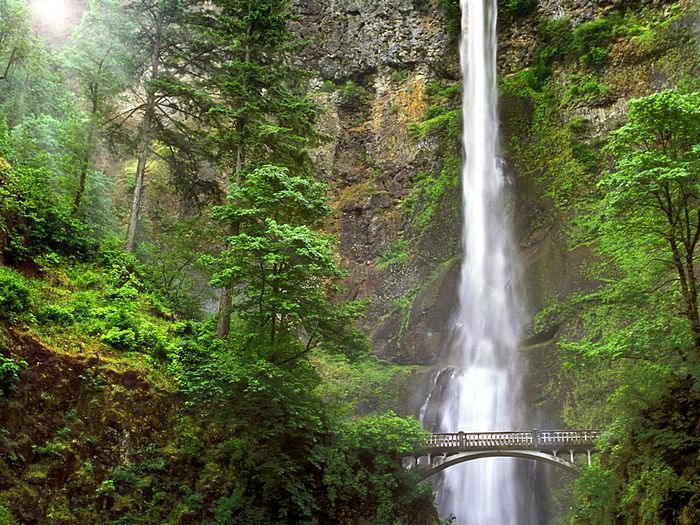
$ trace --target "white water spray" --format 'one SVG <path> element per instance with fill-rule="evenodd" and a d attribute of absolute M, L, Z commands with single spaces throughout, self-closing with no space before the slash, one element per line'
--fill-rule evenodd
<path fill-rule="evenodd" d="M 435 432 L 518 430 L 523 426 L 519 406 L 520 392 L 517 352 L 522 323 L 515 286 L 517 274 L 503 189 L 504 179 L 498 155 L 498 125 L 496 107 L 496 36 L 497 0 L 461 0 L 462 16 L 461 64 L 464 79 L 463 106 L 465 160 L 462 173 L 464 222 L 462 236 L 463 253 L 459 294 L 459 311 L 453 325 L 448 365 L 435 375 L 431 391 L 421 411 L 422 421 Z M 523 508 L 522 491 L 518 486 L 519 472 L 517 462 L 507 457 L 469 462 L 447 469 L 438 482 L 438 506 L 443 516 L 456 515 L 458 525 L 504 525 L 530 522 Z"/>

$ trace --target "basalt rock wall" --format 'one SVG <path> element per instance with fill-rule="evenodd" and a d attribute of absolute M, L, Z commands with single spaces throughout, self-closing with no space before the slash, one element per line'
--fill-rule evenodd
<path fill-rule="evenodd" d="M 369 301 L 365 323 L 371 335 L 374 353 L 395 362 L 430 369 L 447 343 L 458 276 L 460 216 L 460 72 L 455 19 L 460 13 L 456 2 L 448 0 L 294 0 L 297 31 L 309 42 L 302 64 L 317 73 L 311 84 L 314 96 L 324 110 L 319 127 L 329 140 L 313 153 L 320 173 L 329 183 L 337 213 L 332 227 L 339 237 L 342 262 L 349 272 L 348 296 Z M 566 231 L 570 213 L 554 173 L 560 163 L 580 161 L 560 158 L 579 147 L 598 152 L 608 132 L 623 122 L 627 100 L 680 82 L 697 67 L 689 58 L 698 38 L 691 3 L 660 0 L 539 0 L 533 8 L 515 12 L 502 5 L 499 17 L 499 83 L 504 157 L 517 242 L 522 254 L 524 296 L 531 317 L 553 300 L 560 299 L 575 290 L 593 286 L 579 270 L 591 255 L 584 249 L 571 249 Z M 565 19 L 571 32 L 597 20 L 614 20 L 603 42 L 593 42 L 605 57 L 591 66 L 580 47 L 543 60 L 552 26 Z M 528 361 L 545 374 L 556 366 L 556 329 L 541 333 L 532 328 L 524 337 Z M 549 75 L 543 80 L 550 102 L 548 128 L 541 129 L 542 98 L 517 88 L 516 80 L 543 65 Z M 582 184 L 595 184 L 597 164 L 578 166 L 590 176 Z M 557 412 L 545 399 L 541 412 Z M 559 135 L 569 129 L 568 139 Z"/>

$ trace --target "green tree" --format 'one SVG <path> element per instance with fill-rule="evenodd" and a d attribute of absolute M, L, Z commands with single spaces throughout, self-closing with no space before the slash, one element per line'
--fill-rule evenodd
<path fill-rule="evenodd" d="M 178 39 L 177 24 L 181 12 L 178 0 L 130 0 L 124 8 L 125 12 L 135 29 L 126 42 L 134 58 L 134 62 L 140 66 L 139 79 L 136 89 L 137 95 L 141 102 L 126 112 L 125 120 L 138 113 L 139 121 L 136 141 L 137 147 L 137 163 L 135 175 L 134 193 L 127 226 L 126 245 L 127 252 L 134 252 L 136 245 L 136 236 L 139 215 L 143 197 L 147 165 L 151 152 L 151 146 L 159 127 L 168 127 L 161 121 L 170 119 L 169 110 L 163 104 L 169 105 L 167 98 L 168 93 L 163 91 L 161 81 L 163 76 L 169 77 L 172 73 L 168 69 L 168 64 L 177 46 Z"/>
<path fill-rule="evenodd" d="M 290 57 L 299 47 L 298 39 L 292 34 L 289 25 L 292 15 L 288 0 L 217 0 L 197 3 L 191 15 L 191 27 L 199 33 L 189 54 L 191 67 L 202 80 L 196 87 L 196 101 L 209 131 L 207 140 L 222 173 L 232 182 L 241 184 L 244 174 L 269 163 L 294 169 L 295 173 L 308 172 L 310 164 L 306 148 L 316 139 L 314 124 L 318 110 L 306 96 L 306 72 L 293 65 Z M 221 297 L 217 332 L 221 338 L 229 333 L 231 290 L 223 289 Z M 236 233 L 237 223 L 230 223 L 230 232 Z"/>
<path fill-rule="evenodd" d="M 415 418 L 402 418 L 391 412 L 366 416 L 338 429 L 338 437 L 334 447 L 323 451 L 329 455 L 324 463 L 324 482 L 328 494 L 327 515 L 320 523 L 355 524 L 377 524 L 432 525 L 439 522 L 433 503 L 432 487 L 428 484 L 418 485 L 417 473 L 402 467 L 402 457 L 421 449 L 430 435 Z"/>
<path fill-rule="evenodd" d="M 617 237 L 642 237 L 646 246 L 631 256 L 643 256 L 660 271 L 671 271 L 682 298 L 680 311 L 687 321 L 693 348 L 691 352 L 696 360 L 700 351 L 700 313 L 698 307 L 698 272 L 696 261 L 700 236 L 700 93 L 682 93 L 676 90 L 667 90 L 630 102 L 627 124 L 614 132 L 606 150 L 615 161 L 614 169 L 605 175 L 600 184 L 605 193 L 602 212 L 606 221 L 601 229 L 603 235 L 613 234 Z M 659 287 L 669 279 L 657 274 Z M 659 266 L 653 262 L 660 257 L 665 265 Z M 680 346 L 676 349 L 685 357 L 686 350 Z"/>
<path fill-rule="evenodd" d="M 73 164 L 77 171 L 78 184 L 73 199 L 72 216 L 80 216 L 89 174 L 93 167 L 92 160 L 98 144 L 99 134 L 105 126 L 106 120 L 117 112 L 116 104 L 124 90 L 132 72 L 131 60 L 123 38 L 115 38 L 127 28 L 118 2 L 111 0 L 92 0 L 79 26 L 71 36 L 71 44 L 62 51 L 62 63 L 74 80 L 80 98 L 84 101 L 87 115 L 81 125 L 86 128 L 80 141 L 80 147 L 76 149 Z"/>
<path fill-rule="evenodd" d="M 598 187 L 603 197 L 589 202 L 591 212 L 578 218 L 599 258 L 588 273 L 599 285 L 592 291 L 574 296 L 564 314 L 570 318 L 560 343 L 567 351 L 563 383 L 572 385 L 564 416 L 571 424 L 587 424 L 610 429 L 600 442 L 600 463 L 586 473 L 576 484 L 573 516 L 576 523 L 694 523 L 700 512 L 698 489 L 690 480 L 696 478 L 700 469 L 697 458 L 698 408 L 699 353 L 696 257 L 700 226 L 700 94 L 668 90 L 630 101 L 627 123 L 612 134 L 604 150 L 610 162 L 609 170 L 603 173 Z"/>
<path fill-rule="evenodd" d="M 278 363 L 292 361 L 309 352 L 321 342 L 349 351 L 361 341 L 347 326 L 360 312 L 358 305 L 334 304 L 333 293 L 339 289 L 336 281 L 343 275 L 337 264 L 332 237 L 319 231 L 324 219 L 331 214 L 331 208 L 326 204 L 325 185 L 303 176 L 292 175 L 287 168 L 266 165 L 245 176 L 241 183 L 232 185 L 228 205 L 215 208 L 214 217 L 222 223 L 236 226 L 236 233 L 227 239 L 228 248 L 214 261 L 221 269 L 215 274 L 212 282 L 216 285 L 241 292 L 231 309 L 248 324 L 252 342 L 258 349 L 271 348 L 276 355 L 273 359 Z M 304 338 L 304 344 L 298 347 L 300 338 Z"/>
<path fill-rule="evenodd" d="M 31 34 L 31 18 L 27 4 L 22 0 L 0 0 L 0 81 L 8 81 L 13 68 L 28 58 L 35 51 L 35 44 Z"/>

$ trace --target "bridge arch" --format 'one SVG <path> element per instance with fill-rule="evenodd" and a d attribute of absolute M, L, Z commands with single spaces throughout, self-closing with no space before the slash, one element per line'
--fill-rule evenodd
<path fill-rule="evenodd" d="M 545 452 L 524 450 L 483 450 L 481 451 L 472 451 L 460 452 L 446 456 L 436 455 L 429 459 L 431 464 L 420 469 L 420 480 L 422 481 L 450 467 L 461 463 L 478 459 L 500 457 L 508 457 L 532 460 L 543 462 L 576 474 L 578 471 L 574 464 L 556 456 Z M 444 456 L 444 460 L 440 459 Z"/>

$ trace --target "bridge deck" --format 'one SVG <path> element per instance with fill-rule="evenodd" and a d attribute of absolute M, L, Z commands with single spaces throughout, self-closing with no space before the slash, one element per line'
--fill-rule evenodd
<path fill-rule="evenodd" d="M 531 431 L 499 432 L 474 432 L 440 433 L 432 435 L 425 447 L 425 452 L 441 452 L 515 449 L 548 451 L 587 449 L 593 448 L 602 431 L 596 430 L 535 430 Z"/>

